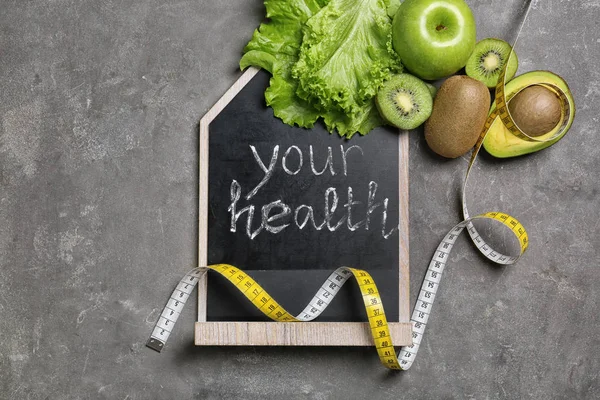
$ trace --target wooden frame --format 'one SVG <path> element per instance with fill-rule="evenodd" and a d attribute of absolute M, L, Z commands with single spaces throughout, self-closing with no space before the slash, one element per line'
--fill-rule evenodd
<path fill-rule="evenodd" d="M 225 345 L 282 346 L 364 346 L 373 345 L 369 324 L 365 322 L 319 322 L 297 323 L 267 322 L 213 322 L 207 321 L 207 274 L 198 282 L 198 319 L 195 325 L 195 344 L 201 346 Z M 402 132 L 399 142 L 399 193 L 400 215 L 399 238 L 399 322 L 389 322 L 393 344 L 397 346 L 412 344 L 412 326 L 409 320 L 409 265 L 408 164 L 408 133 Z M 247 70 L 225 93 L 200 121 L 199 128 L 199 226 L 198 265 L 207 265 L 208 209 L 209 124 L 257 73 L 260 69 L 252 67 Z"/>

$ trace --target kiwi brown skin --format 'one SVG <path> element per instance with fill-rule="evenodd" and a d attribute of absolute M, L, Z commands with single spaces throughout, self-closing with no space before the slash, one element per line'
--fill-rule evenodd
<path fill-rule="evenodd" d="M 457 75 L 449 78 L 442 84 L 434 100 L 432 114 L 425 124 L 425 139 L 432 151 L 446 158 L 455 158 L 465 154 L 475 145 L 485 123 L 491 102 L 490 93 L 485 84 L 467 76 Z"/>
<path fill-rule="evenodd" d="M 557 95 L 545 87 L 538 85 L 532 85 L 519 92 L 508 102 L 508 106 L 511 116 L 521 131 L 530 136 L 535 137 L 543 135 L 554 129 L 559 122 L 561 117 L 561 105 L 560 100 Z"/>

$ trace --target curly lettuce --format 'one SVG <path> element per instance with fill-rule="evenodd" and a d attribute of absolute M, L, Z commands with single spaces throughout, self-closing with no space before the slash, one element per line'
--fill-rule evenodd
<path fill-rule="evenodd" d="M 364 134 L 383 123 L 375 106 L 374 97 L 386 78 L 391 74 L 401 71 L 402 65 L 391 44 L 391 20 L 387 13 L 388 0 L 266 0 L 265 4 L 270 21 L 262 24 L 255 32 L 240 62 L 242 70 L 250 65 L 261 67 L 272 74 L 270 85 L 265 94 L 267 104 L 273 108 L 274 114 L 288 124 L 311 128 L 318 118 L 322 118 L 329 132 L 337 131 L 339 135 L 350 138 L 357 132 Z"/>
<path fill-rule="evenodd" d="M 261 24 L 255 31 L 251 40 L 244 49 L 244 54 L 239 64 L 242 70 L 250 66 L 263 68 L 272 74 L 269 88 L 264 92 L 267 105 L 272 107 L 275 116 L 281 119 L 286 124 L 309 128 L 313 126 L 320 114 L 310 103 L 296 96 L 297 82 L 291 76 L 292 67 L 297 62 L 302 40 L 302 28 L 309 18 L 319 11 L 327 1 L 321 0 L 265 0 L 265 5 L 269 21 Z"/>

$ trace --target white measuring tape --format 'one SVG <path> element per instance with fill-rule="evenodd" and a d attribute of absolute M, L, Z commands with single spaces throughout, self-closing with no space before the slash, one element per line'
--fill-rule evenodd
<path fill-rule="evenodd" d="M 390 369 L 408 369 L 412 364 L 420 344 L 449 254 L 459 234 L 470 224 L 473 219 L 484 218 L 496 220 L 511 228 L 522 244 L 522 252 L 526 249 L 527 235 L 519 222 L 506 214 L 493 212 L 481 215 L 462 222 L 453 228 L 439 245 L 427 271 L 411 320 L 413 327 L 413 345 L 401 347 L 399 360 L 395 353 L 385 313 L 377 287 L 371 276 L 366 271 L 344 267 L 336 269 L 326 280 L 309 303 L 299 315 L 293 316 L 282 307 L 255 281 L 243 271 L 231 265 L 221 264 L 195 268 L 186 274 L 176 287 L 162 312 L 146 345 L 159 352 L 163 349 L 184 306 L 198 282 L 200 277 L 209 270 L 219 273 L 231 282 L 261 311 L 271 319 L 281 322 L 306 322 L 314 320 L 325 310 L 348 279 L 353 277 L 357 280 L 363 299 L 374 342 L 382 363 Z M 479 245 L 480 250 L 500 263 L 507 264 L 515 262 L 518 257 L 510 257 L 495 253 L 476 233 L 471 226 L 471 231 Z"/>
<path fill-rule="evenodd" d="M 352 268 L 340 267 L 330 275 L 313 298 L 301 313 L 293 317 L 277 304 L 266 293 L 255 281 L 242 271 L 230 265 L 224 264 L 219 264 L 207 267 L 197 267 L 188 272 L 179 283 L 173 292 L 158 321 L 147 345 L 160 352 L 166 342 L 173 326 L 179 317 L 181 310 L 189 297 L 191 292 L 197 284 L 200 277 L 210 269 L 220 273 L 227 278 L 237 274 L 233 280 L 237 287 L 255 303 L 260 308 L 267 307 L 268 313 L 264 314 L 281 322 L 303 321 L 307 322 L 315 319 L 324 311 L 341 288 L 352 274 Z"/>

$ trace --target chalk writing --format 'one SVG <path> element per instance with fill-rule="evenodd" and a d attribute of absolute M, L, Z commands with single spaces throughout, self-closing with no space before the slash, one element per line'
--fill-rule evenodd
<path fill-rule="evenodd" d="M 260 158 L 254 146 L 250 145 L 250 148 L 256 161 L 265 174 L 265 175 L 256 187 L 252 191 L 247 194 L 246 199 L 249 200 L 256 194 L 261 187 L 265 185 L 273 174 L 275 165 L 277 161 L 278 156 L 279 146 L 274 146 L 273 153 L 268 169 L 264 164 Z"/>
<path fill-rule="evenodd" d="M 230 232 L 237 232 L 239 223 L 245 222 L 243 229 L 248 238 L 253 239 L 263 231 L 273 234 L 277 234 L 292 226 L 300 230 L 312 228 L 318 232 L 325 228 L 332 233 L 345 226 L 352 233 L 361 228 L 368 231 L 376 224 L 384 239 L 388 239 L 398 228 L 398 224 L 388 225 L 388 214 L 389 198 L 377 199 L 378 184 L 374 181 L 370 181 L 367 186 L 366 204 L 355 199 L 354 187 L 347 186 L 345 203 L 340 206 L 340 196 L 336 187 L 329 187 L 325 190 L 322 202 L 324 210 L 316 215 L 313 205 L 301 204 L 294 207 L 288 204 L 282 199 L 277 199 L 260 207 L 260 218 L 254 219 L 259 214 L 255 204 L 239 205 L 242 198 L 242 186 L 236 179 L 232 179 L 230 187 L 230 203 L 228 207 L 230 218 Z M 249 146 L 257 165 L 264 175 L 258 183 L 245 197 L 246 201 L 251 200 L 269 181 L 276 172 L 279 159 L 280 145 L 273 146 L 268 167 L 263 161 L 255 146 Z M 296 144 L 288 147 L 281 158 L 280 164 L 283 172 L 292 178 L 304 169 L 304 156 L 302 151 Z M 321 176 L 328 171 L 331 176 L 335 175 L 333 151 L 331 147 L 327 147 L 327 156 L 321 170 L 316 170 L 314 151 L 312 145 L 308 148 L 310 171 L 316 177 Z M 347 177 L 349 172 L 349 160 L 358 156 L 364 157 L 363 149 L 356 145 L 346 148 L 340 145 L 340 156 L 342 164 L 341 173 Z"/>

